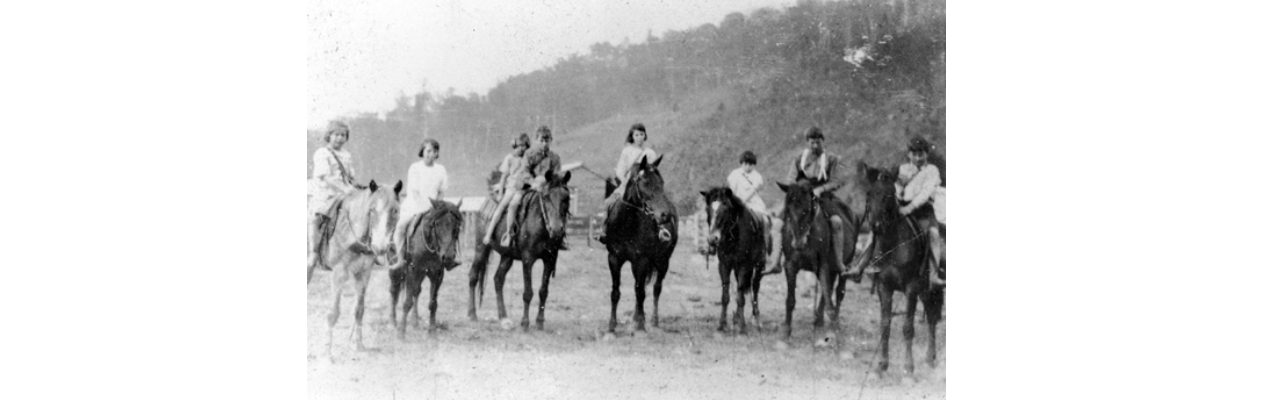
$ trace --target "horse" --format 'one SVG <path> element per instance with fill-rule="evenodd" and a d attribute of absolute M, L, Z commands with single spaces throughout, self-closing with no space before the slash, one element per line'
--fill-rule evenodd
<path fill-rule="evenodd" d="M 403 184 L 399 180 L 391 192 L 382 189 L 372 180 L 367 188 L 356 190 L 339 198 L 332 206 L 330 214 L 334 218 L 326 224 L 316 245 L 320 246 L 318 262 L 309 267 L 309 276 L 318 264 L 332 272 L 330 280 L 333 304 L 328 317 L 329 336 L 327 349 L 328 357 L 333 359 L 332 354 L 334 328 L 340 313 L 340 301 L 345 281 L 353 280 L 357 296 L 355 314 L 356 322 L 352 334 L 355 338 L 357 350 L 364 351 L 362 329 L 366 290 L 371 272 L 381 256 L 388 254 L 399 209 L 398 195 Z"/>
<path fill-rule="evenodd" d="M 726 331 L 730 273 L 734 276 L 738 286 L 737 304 L 733 322 L 739 329 L 741 334 L 746 334 L 746 325 L 744 316 L 745 296 L 748 291 L 752 294 L 752 308 L 754 320 L 757 329 L 761 329 L 759 317 L 758 297 L 762 270 L 766 260 L 765 225 L 761 216 L 754 213 L 727 187 L 715 187 L 701 193 L 705 201 L 708 225 L 708 253 L 717 253 L 719 258 L 719 272 L 722 283 L 719 331 Z"/>
<path fill-rule="evenodd" d="M 858 163 L 858 177 L 866 188 L 867 198 L 863 224 L 873 231 L 873 245 L 878 253 L 873 262 L 881 270 L 874 279 L 875 287 L 880 300 L 880 344 L 881 360 L 877 366 L 879 372 L 886 371 L 889 365 L 889 342 L 893 292 L 902 291 L 906 299 L 906 313 L 903 331 L 905 343 L 905 371 L 912 374 L 914 370 L 912 344 L 914 333 L 914 318 L 918 299 L 922 301 L 928 327 L 929 340 L 927 363 L 933 367 L 936 362 L 936 326 L 940 319 L 944 300 L 943 288 L 930 286 L 929 276 L 923 272 L 923 266 L 930 255 L 925 232 L 918 232 L 899 211 L 900 205 L 895 192 L 896 176 L 895 172 L 871 168 L 863 163 Z"/>
<path fill-rule="evenodd" d="M 429 331 L 437 328 L 436 315 L 438 291 L 443 280 L 445 271 L 452 269 L 455 265 L 459 236 L 463 226 L 463 218 L 458 205 L 444 201 L 432 200 L 432 209 L 415 217 L 402 228 L 406 230 L 406 249 L 407 264 L 390 272 L 391 317 L 401 339 L 405 337 L 406 319 L 415 308 L 417 299 L 422 292 L 422 281 L 426 277 L 430 280 Z M 403 317 L 399 325 L 396 310 L 399 292 L 403 289 L 407 290 L 402 306 Z"/>
<path fill-rule="evenodd" d="M 777 182 L 778 187 L 785 193 L 785 205 L 782 214 L 782 255 L 787 284 L 786 312 L 784 324 L 784 337 L 789 340 L 792 332 L 792 312 L 795 307 L 797 274 L 801 270 L 815 273 L 818 281 L 818 299 L 813 325 L 815 329 L 823 326 L 826 307 L 830 308 L 831 331 L 828 338 L 832 338 L 839 327 L 838 322 L 839 307 L 844 296 L 847 277 L 840 274 L 834 252 L 833 235 L 829 212 L 823 209 L 822 200 L 814 197 L 812 182 L 799 170 L 795 182 L 788 184 Z M 844 207 L 847 219 L 844 223 L 844 260 L 851 260 L 854 255 L 857 225 L 853 219 L 850 211 Z"/>
<path fill-rule="evenodd" d="M 620 296 L 621 267 L 630 261 L 635 282 L 636 307 L 634 317 L 637 331 L 645 331 L 645 315 L 644 310 L 645 288 L 655 274 L 652 326 L 659 328 L 658 301 L 661 293 L 662 283 L 669 268 L 670 259 L 678 240 L 678 221 L 675 208 L 663 191 L 663 180 L 657 168 L 661 161 L 662 156 L 651 162 L 646 157 L 642 157 L 639 164 L 629 172 L 627 188 L 616 208 L 609 211 L 618 213 L 604 228 L 607 236 L 608 263 L 612 279 L 611 312 L 608 332 L 614 333 L 617 322 L 616 311 Z M 606 197 L 612 194 L 611 185 L 607 185 Z"/>
<path fill-rule="evenodd" d="M 508 319 L 503 297 L 503 287 L 506 276 L 514 261 L 520 260 L 523 268 L 524 290 L 524 311 L 521 325 L 524 330 L 529 331 L 529 308 L 533 298 L 532 269 L 536 261 L 542 260 L 543 269 L 536 326 L 537 330 L 543 330 L 545 305 L 549 290 L 550 280 L 554 275 L 559 252 L 564 244 L 565 234 L 565 224 L 569 216 L 570 189 L 567 185 L 571 177 L 571 172 L 566 172 L 561 176 L 549 176 L 544 190 L 527 192 L 523 198 L 518 220 L 520 221 L 510 246 L 504 247 L 496 240 L 487 245 L 481 241 L 482 232 L 477 232 L 476 254 L 471 267 L 469 279 L 469 302 L 468 315 L 471 320 L 477 321 L 476 308 L 478 295 L 483 296 L 486 271 L 491 250 L 500 254 L 499 266 L 494 277 L 494 281 L 498 306 L 498 318 L 502 321 Z M 496 232 L 503 232 L 510 221 L 505 218 L 495 226 Z M 483 227 L 487 224 L 479 221 L 478 226 Z"/>

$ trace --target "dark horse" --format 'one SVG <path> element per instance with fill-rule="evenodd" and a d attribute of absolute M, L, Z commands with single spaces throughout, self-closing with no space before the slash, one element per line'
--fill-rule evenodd
<path fill-rule="evenodd" d="M 398 329 L 399 337 L 405 337 L 406 319 L 415 307 L 417 299 L 422 292 L 422 281 L 426 277 L 430 280 L 429 329 L 435 329 L 438 291 L 443 280 L 445 271 L 454 267 L 459 236 L 463 225 L 463 218 L 458 205 L 443 201 L 432 200 L 432 209 L 415 217 L 402 228 L 406 230 L 406 265 L 390 272 L 391 314 L 394 324 Z M 397 319 L 396 307 L 400 290 L 406 288 L 406 294 L 402 306 L 403 317 L 400 324 Z"/>
<path fill-rule="evenodd" d="M 921 270 L 929 252 L 925 232 L 920 232 L 899 213 L 900 205 L 894 189 L 896 178 L 895 172 L 871 168 L 861 162 L 858 166 L 858 177 L 862 178 L 866 188 L 867 202 L 863 225 L 873 230 L 873 245 L 877 251 L 873 263 L 882 269 L 875 278 L 875 286 L 880 299 L 880 344 L 881 360 L 877 366 L 878 371 L 885 371 L 889 364 L 889 342 L 893 292 L 900 291 L 906 295 L 906 316 L 903 332 L 905 341 L 906 373 L 914 372 L 912 345 L 914 333 L 914 318 L 918 299 L 922 300 L 928 326 L 929 342 L 927 363 L 934 366 L 936 359 L 936 326 L 940 319 L 944 298 L 943 288 L 930 286 L 928 275 Z"/>
<path fill-rule="evenodd" d="M 634 317 L 637 332 L 645 329 L 645 315 L 644 310 L 645 288 L 656 271 L 656 279 L 653 290 L 654 297 L 652 324 L 656 329 L 659 325 L 658 303 L 664 279 L 669 267 L 669 261 L 678 239 L 678 221 L 675 208 L 663 191 L 663 180 L 657 168 L 661 161 L 662 156 L 651 162 L 645 157 L 628 175 L 628 184 L 625 192 L 611 212 L 617 213 L 609 224 L 604 227 L 607 237 L 608 263 L 612 278 L 611 309 L 609 332 L 614 332 L 617 323 L 616 312 L 620 296 L 621 267 L 630 261 L 635 282 L 636 307 Z M 606 186 L 606 198 L 612 191 L 611 185 Z"/>
<path fill-rule="evenodd" d="M 561 176 L 548 178 L 545 191 L 530 191 L 524 196 L 518 219 L 520 223 L 510 247 L 500 246 L 497 240 L 486 246 L 480 239 L 483 234 L 477 233 L 476 255 L 471 268 L 469 281 L 470 293 L 468 315 L 471 320 L 476 320 L 476 303 L 479 292 L 483 295 L 487 265 L 491 250 L 498 252 L 500 256 L 499 266 L 494 277 L 494 281 L 498 305 L 498 316 L 500 320 L 507 319 L 507 314 L 503 297 L 503 287 L 507 273 L 515 260 L 521 261 L 523 269 L 524 289 L 524 312 L 521 324 L 525 330 L 529 330 L 529 308 L 533 297 L 532 268 L 536 261 L 543 260 L 542 282 L 539 291 L 539 305 L 536 323 L 537 329 L 543 330 L 545 304 L 549 290 L 550 279 L 554 276 L 558 254 L 565 238 L 565 222 L 568 218 L 570 193 L 567 184 L 572 174 L 567 172 Z M 503 232 L 506 224 L 511 222 L 505 218 L 496 225 L 496 232 Z M 478 226 L 485 227 L 485 222 L 478 222 Z"/>
<path fill-rule="evenodd" d="M 789 339 L 792 329 L 792 312 L 795 306 L 797 273 L 801 270 L 812 272 L 817 276 L 819 292 L 813 327 L 823 326 L 826 307 L 830 308 L 831 334 L 838 329 L 838 314 L 841 301 L 845 294 L 846 276 L 840 276 L 835 257 L 831 221 L 828 206 L 839 207 L 826 201 L 833 195 L 824 194 L 822 198 L 815 198 L 813 194 L 813 184 L 799 171 L 795 182 L 790 184 L 777 183 L 785 195 L 785 204 L 782 216 L 782 253 L 787 284 L 786 313 L 784 327 L 785 338 Z M 855 250 L 857 224 L 853 221 L 850 211 L 843 207 L 842 212 L 847 219 L 844 223 L 845 252 L 844 259 L 851 260 Z M 837 292 L 833 298 L 831 292 Z"/>
<path fill-rule="evenodd" d="M 765 239 L 767 232 L 761 216 L 754 213 L 727 187 L 716 187 L 701 193 L 705 200 L 709 231 L 707 241 L 711 252 L 719 255 L 719 271 L 722 284 L 721 292 L 720 331 L 726 330 L 727 313 L 730 291 L 729 284 L 730 274 L 734 275 L 738 288 L 737 304 L 733 322 L 743 335 L 747 332 L 744 314 L 746 292 L 751 292 L 752 309 L 756 328 L 760 329 L 758 301 L 759 284 L 767 250 Z"/>

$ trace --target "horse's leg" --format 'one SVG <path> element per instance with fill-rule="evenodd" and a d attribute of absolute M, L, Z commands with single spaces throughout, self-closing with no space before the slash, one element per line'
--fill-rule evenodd
<path fill-rule="evenodd" d="M 759 308 L 758 301 L 762 276 L 763 264 L 757 262 L 757 266 L 753 268 L 750 274 L 751 284 L 751 302 L 753 319 L 752 323 L 757 332 L 762 332 L 762 325 Z"/>
<path fill-rule="evenodd" d="M 406 270 L 405 277 L 405 295 L 402 302 L 402 320 L 398 327 L 398 335 L 399 339 L 404 339 L 408 320 L 415 309 L 418 297 L 421 292 L 421 287 L 415 276 L 414 266 L 403 267 L 398 270 Z"/>
<path fill-rule="evenodd" d="M 823 295 L 822 297 L 823 285 L 819 271 L 813 273 L 816 274 L 815 293 L 814 299 L 816 305 L 814 309 L 814 320 L 813 322 L 814 332 L 816 331 L 824 325 L 824 315 L 825 303 Z"/>
<path fill-rule="evenodd" d="M 633 278 L 635 281 L 635 289 L 636 303 L 635 312 L 633 318 L 636 324 L 636 331 L 645 331 L 645 320 L 644 303 L 646 296 L 646 279 L 650 272 L 651 262 L 645 257 L 632 261 Z"/>
<path fill-rule="evenodd" d="M 507 274 L 514 260 L 510 256 L 500 255 L 499 265 L 494 277 L 494 282 L 498 308 L 498 319 L 501 321 L 507 318 L 507 314 L 503 294 L 503 288 Z"/>
<path fill-rule="evenodd" d="M 906 308 L 905 321 L 902 332 L 904 337 L 905 345 L 905 373 L 912 374 L 915 368 L 912 351 L 913 338 L 915 332 L 914 325 L 915 315 L 917 304 L 917 290 L 912 287 L 905 292 L 906 302 Z"/>
<path fill-rule="evenodd" d="M 439 268 L 438 271 L 429 275 L 430 284 L 430 297 L 429 310 L 430 314 L 429 323 L 429 331 L 433 330 L 437 328 L 436 317 L 436 311 L 438 307 L 438 301 L 437 301 L 439 289 L 444 279 L 444 268 Z"/>
<path fill-rule="evenodd" d="M 330 359 L 334 361 L 332 350 L 333 346 L 334 328 L 340 313 L 340 303 L 343 287 L 348 273 L 344 266 L 340 266 L 333 269 L 330 281 L 331 289 L 330 291 L 333 297 L 331 310 L 328 316 L 328 347 L 327 352 Z"/>
<path fill-rule="evenodd" d="M 662 283 L 669 269 L 669 258 L 658 264 L 658 268 L 656 268 L 656 274 L 653 290 L 654 299 L 653 303 L 652 327 L 659 328 L 659 303 L 662 287 Z"/>
<path fill-rule="evenodd" d="M 927 362 L 930 367 L 935 367 L 937 359 L 937 343 L 936 332 L 937 324 L 941 317 L 942 306 L 943 300 L 942 295 L 942 291 L 937 290 L 935 291 L 927 291 L 923 296 L 923 304 L 929 335 L 929 340 Z"/>
<path fill-rule="evenodd" d="M 890 327 L 892 315 L 892 289 L 887 284 L 882 284 L 878 286 L 878 293 L 880 301 L 880 333 L 879 350 L 880 360 L 877 366 L 877 371 L 882 372 L 887 370 L 889 365 L 889 347 Z"/>
<path fill-rule="evenodd" d="M 366 349 L 363 344 L 362 322 L 365 309 L 365 298 L 370 276 L 369 265 L 367 270 L 360 271 L 354 275 L 356 288 L 357 298 L 355 309 L 355 322 L 354 331 L 356 347 L 357 351 L 365 351 Z"/>
<path fill-rule="evenodd" d="M 394 328 L 397 328 L 398 322 L 396 318 L 397 315 L 396 310 L 399 298 L 399 293 L 401 289 L 402 279 L 399 273 L 400 269 L 392 271 L 389 271 L 390 283 L 390 294 L 391 298 L 390 315 Z"/>
<path fill-rule="evenodd" d="M 729 263 L 726 263 L 721 259 L 719 263 L 719 273 L 721 281 L 720 308 L 719 325 L 717 330 L 724 333 L 727 329 L 727 313 L 726 311 L 730 301 L 729 299 L 730 293 L 730 284 Z"/>
<path fill-rule="evenodd" d="M 421 310 L 419 299 L 422 295 L 422 284 L 426 277 L 426 272 L 421 270 L 419 271 L 412 272 L 412 284 L 415 301 L 411 316 L 413 317 L 412 322 L 415 329 L 420 329 L 421 320 L 420 313 L 420 308 Z"/>
<path fill-rule="evenodd" d="M 796 298 L 796 289 L 797 267 L 792 263 L 788 263 L 784 269 L 787 281 L 787 286 L 786 311 L 784 323 L 784 335 L 787 340 L 790 338 L 792 330 L 792 313 L 795 306 Z"/>
<path fill-rule="evenodd" d="M 531 303 L 533 299 L 532 276 L 533 265 L 537 260 L 529 256 L 522 255 L 523 277 L 524 284 L 523 301 L 524 305 L 523 312 L 523 318 L 520 324 L 524 330 L 528 331 L 529 327 L 529 311 Z"/>
<path fill-rule="evenodd" d="M 752 269 L 743 267 L 736 268 L 734 273 L 738 286 L 736 304 L 736 309 L 734 313 L 734 324 L 739 328 L 739 333 L 743 335 L 747 334 L 747 330 L 744 311 L 745 307 L 746 292 L 750 290 L 749 275 Z"/>
<path fill-rule="evenodd" d="M 832 334 L 837 332 L 839 328 L 839 306 L 835 300 L 839 274 L 836 269 L 825 269 L 822 273 L 823 281 L 821 293 L 823 300 L 826 305 L 826 309 L 829 313 L 830 331 Z"/>
<path fill-rule="evenodd" d="M 620 294 L 621 268 L 624 261 L 617 255 L 611 253 L 608 257 L 608 262 L 611 275 L 612 286 L 611 293 L 611 314 L 609 324 L 609 333 L 615 332 L 617 322 L 616 315 L 616 309 L 620 299 Z"/>
<path fill-rule="evenodd" d="M 546 301 L 548 296 L 550 280 L 556 263 L 555 257 L 548 255 L 542 259 L 543 266 L 543 270 L 539 292 L 539 304 L 535 327 L 539 330 L 543 330 L 545 317 L 544 316 Z"/>

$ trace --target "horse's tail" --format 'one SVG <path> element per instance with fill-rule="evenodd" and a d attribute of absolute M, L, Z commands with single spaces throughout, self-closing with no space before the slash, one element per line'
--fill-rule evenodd
<path fill-rule="evenodd" d="M 474 282 L 477 286 L 478 300 L 479 307 L 483 302 L 484 289 L 488 266 L 488 261 L 492 246 L 483 243 L 483 229 L 478 228 L 474 246 L 474 258 L 470 270 L 470 287 Z M 484 226 L 484 223 L 478 221 L 478 225 Z"/>

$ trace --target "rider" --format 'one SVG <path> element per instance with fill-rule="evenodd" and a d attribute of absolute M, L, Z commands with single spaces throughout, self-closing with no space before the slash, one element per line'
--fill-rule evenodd
<path fill-rule="evenodd" d="M 512 152 L 506 155 L 499 167 L 501 178 L 498 188 L 501 192 L 499 196 L 501 200 L 488 223 L 483 243 L 489 245 L 492 239 L 494 230 L 503 212 L 507 211 L 507 221 L 513 221 L 515 217 L 513 208 L 509 207 L 509 203 L 519 203 L 522 196 L 527 174 L 524 155 L 530 146 L 530 140 L 528 134 L 522 133 L 512 141 Z M 506 224 L 505 232 L 501 240 L 501 246 L 510 246 L 510 238 L 513 224 L 510 222 Z"/>
<path fill-rule="evenodd" d="M 614 179 L 618 181 L 615 190 L 603 201 L 606 208 L 606 218 L 604 226 L 610 225 L 617 216 L 617 212 L 614 208 L 625 192 L 630 171 L 644 159 L 651 162 L 657 158 L 656 152 L 644 146 L 648 136 L 645 126 L 641 123 L 635 123 L 629 130 L 625 140 L 627 144 L 623 149 L 614 170 L 615 174 Z M 601 243 L 607 244 L 606 235 L 602 232 L 598 238 Z"/>
<path fill-rule="evenodd" d="M 773 273 L 779 270 L 778 259 L 780 255 L 778 245 L 774 245 L 773 240 L 781 229 L 781 222 L 779 218 L 772 218 L 768 213 L 766 205 L 758 193 L 764 184 L 764 179 L 754 168 L 757 163 L 757 158 L 753 152 L 746 150 L 740 156 L 740 167 L 733 170 L 727 178 L 728 185 L 734 194 L 746 204 L 764 223 L 770 233 L 765 237 L 766 245 L 769 250 L 767 257 L 766 267 L 763 273 Z"/>
<path fill-rule="evenodd" d="M 534 142 L 524 155 L 525 173 L 522 177 L 532 190 L 539 191 L 544 190 L 548 178 L 559 176 L 561 168 L 559 156 L 549 148 L 552 141 L 552 131 L 546 126 L 540 126 L 536 132 Z M 517 196 L 509 202 L 507 213 L 508 219 L 508 232 L 499 243 L 504 246 L 510 246 L 511 232 L 516 222 L 516 217 L 522 196 Z"/>
<path fill-rule="evenodd" d="M 396 247 L 397 262 L 389 267 L 390 270 L 402 267 L 407 263 L 405 256 L 407 231 L 406 226 L 412 217 L 429 211 L 432 207 L 432 200 L 440 200 L 448 186 L 448 175 L 445 167 L 440 164 L 436 163 L 440 150 L 440 143 L 430 138 L 424 140 L 418 154 L 422 160 L 414 163 L 409 167 L 405 190 L 405 196 L 401 202 L 399 217 L 394 232 L 394 243 Z M 451 264 L 447 269 L 454 268 Z"/>
<path fill-rule="evenodd" d="M 805 137 L 808 147 L 792 162 L 786 181 L 795 182 L 800 171 L 812 184 L 814 197 L 818 200 L 822 210 L 829 214 L 832 227 L 836 264 L 841 272 L 847 272 L 845 249 L 844 221 L 847 221 L 848 209 L 846 204 L 832 194 L 848 181 L 839 156 L 824 151 L 824 136 L 821 130 L 814 126 L 805 131 Z M 781 242 L 780 231 L 774 239 L 774 243 L 778 248 Z M 768 273 L 775 273 L 781 269 L 773 267 Z"/>
<path fill-rule="evenodd" d="M 308 265 L 312 266 L 320 257 L 318 243 L 321 239 L 322 227 L 332 218 L 328 214 L 330 207 L 340 197 L 359 188 L 355 183 L 351 161 L 351 154 L 342 148 L 349 138 L 350 132 L 347 124 L 337 121 L 330 121 L 324 138 L 327 145 L 316 150 L 313 155 L 313 168 L 312 177 L 309 183 L 310 246 Z"/>
<path fill-rule="evenodd" d="M 943 221 L 938 221 L 933 205 L 944 205 L 934 201 L 942 183 L 939 167 L 927 162 L 931 144 L 920 136 L 910 141 L 907 155 L 909 162 L 899 167 L 896 189 L 902 204 L 899 211 L 904 215 L 908 215 L 921 232 L 927 232 L 929 236 L 929 245 L 935 260 L 941 259 L 943 248 L 942 231 L 944 227 Z M 932 266 L 928 268 L 931 284 L 944 285 L 944 280 L 940 278 L 936 266 Z"/>

